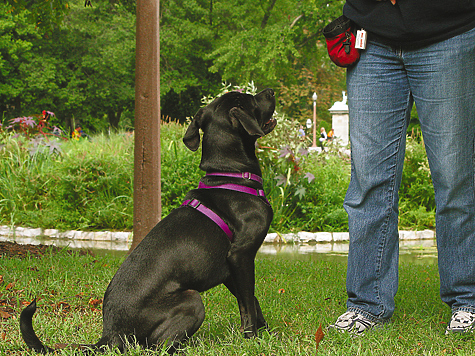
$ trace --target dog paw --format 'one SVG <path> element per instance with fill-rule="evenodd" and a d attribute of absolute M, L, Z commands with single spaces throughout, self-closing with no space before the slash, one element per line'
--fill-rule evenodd
<path fill-rule="evenodd" d="M 244 338 L 249 339 L 257 337 L 257 332 L 253 330 L 244 330 L 243 334 Z"/>

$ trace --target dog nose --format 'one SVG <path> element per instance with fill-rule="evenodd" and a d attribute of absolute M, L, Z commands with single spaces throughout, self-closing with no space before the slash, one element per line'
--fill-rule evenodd
<path fill-rule="evenodd" d="M 274 89 L 268 88 L 267 90 L 269 95 L 273 97 L 274 95 L 275 97 L 275 94 L 273 90 Z"/>

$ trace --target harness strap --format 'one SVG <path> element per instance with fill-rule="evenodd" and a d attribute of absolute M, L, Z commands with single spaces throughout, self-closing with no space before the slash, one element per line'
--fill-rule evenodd
<path fill-rule="evenodd" d="M 204 214 L 205 215 L 218 225 L 226 234 L 231 243 L 232 241 L 233 243 L 233 234 L 230 229 L 228 225 L 215 213 L 210 209 L 205 206 L 199 201 L 196 199 L 194 199 L 190 200 L 185 200 L 181 206 L 189 206 Z"/>
<path fill-rule="evenodd" d="M 197 199 L 183 201 L 182 207 L 187 206 L 194 208 L 204 214 L 219 226 L 226 234 L 229 240 L 233 243 L 233 234 L 227 224 L 213 211 L 205 206 Z M 209 186 L 201 182 L 200 181 L 198 189 L 224 189 L 241 192 L 263 198 L 268 205 L 270 205 L 265 195 L 264 190 L 260 189 L 260 190 L 236 184 L 227 184 L 216 186 Z M 206 176 L 219 176 L 239 178 L 249 179 L 258 182 L 262 184 L 262 178 L 259 176 L 248 172 L 240 173 L 226 173 L 214 172 L 212 173 L 207 173 Z"/>

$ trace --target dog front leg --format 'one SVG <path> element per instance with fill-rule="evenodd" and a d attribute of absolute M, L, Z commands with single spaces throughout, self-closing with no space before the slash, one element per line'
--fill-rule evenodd
<path fill-rule="evenodd" d="M 241 317 L 241 327 L 240 329 L 243 333 L 245 323 L 242 316 L 245 314 L 241 297 L 237 291 L 234 281 L 230 278 L 223 283 L 233 295 L 236 298 Z M 257 329 L 259 330 L 262 328 L 268 329 L 268 325 L 264 317 L 259 303 L 257 297 L 254 296 L 255 305 L 257 314 Z"/>
<path fill-rule="evenodd" d="M 262 315 L 259 304 L 254 294 L 255 283 L 254 264 L 254 259 L 230 255 L 228 259 L 231 271 L 231 276 L 226 285 L 231 292 L 237 299 L 241 317 L 241 328 L 245 338 L 249 338 L 256 337 L 258 328 L 267 325 Z M 260 316 L 258 323 L 258 309 Z"/>
<path fill-rule="evenodd" d="M 269 329 L 268 323 L 266 321 L 264 317 L 259 303 L 257 297 L 253 297 L 255 298 L 255 303 L 257 314 L 257 328 L 258 330 L 264 328 L 267 330 Z"/>

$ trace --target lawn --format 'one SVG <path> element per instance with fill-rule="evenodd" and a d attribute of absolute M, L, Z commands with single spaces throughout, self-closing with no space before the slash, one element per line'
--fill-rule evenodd
<path fill-rule="evenodd" d="M 345 309 L 345 278 L 346 264 L 344 259 L 323 259 L 319 261 L 293 260 L 262 256 L 256 260 L 256 293 L 270 327 L 270 332 L 261 332 L 259 339 L 245 340 L 239 332 L 239 317 L 236 304 L 230 293 L 222 285 L 202 294 L 207 316 L 200 329 L 184 346 L 183 355 L 237 355 L 241 356 L 306 355 L 474 355 L 475 343 L 473 335 L 444 335 L 446 324 L 450 316 L 449 308 L 440 301 L 438 294 L 439 283 L 436 263 L 401 263 L 400 268 L 400 286 L 397 298 L 397 309 L 392 322 L 383 329 L 373 331 L 362 337 L 353 337 L 326 329 Z M 56 343 L 95 343 L 101 335 L 101 299 L 108 284 L 124 257 L 71 253 L 66 250 L 54 251 L 48 250 L 41 258 L 30 255 L 22 258 L 2 256 L 0 260 L 0 355 L 33 355 L 26 348 L 20 336 L 18 319 L 21 309 L 36 296 L 39 307 L 34 319 L 34 326 L 40 338 L 46 345 L 52 346 Z M 162 355 L 160 351 L 152 352 L 134 348 L 129 351 L 128 355 Z M 317 350 L 314 335 L 321 324 L 325 335 Z M 73 351 L 65 349 L 61 355 L 72 355 Z M 117 351 L 110 351 L 105 355 L 116 355 Z"/>

